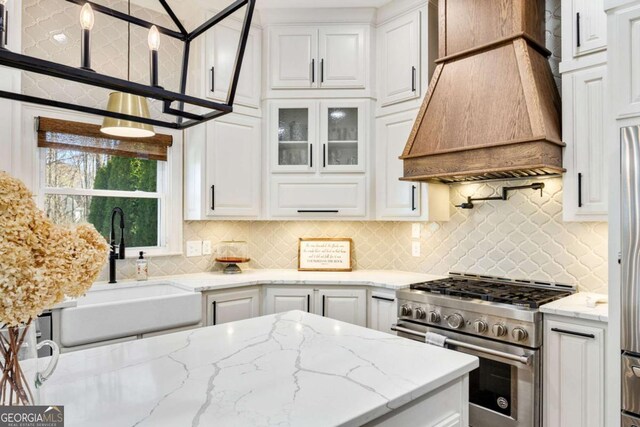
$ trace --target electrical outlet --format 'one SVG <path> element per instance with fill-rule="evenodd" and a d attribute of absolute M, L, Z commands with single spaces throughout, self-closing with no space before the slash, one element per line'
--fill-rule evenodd
<path fill-rule="evenodd" d="M 205 255 L 211 255 L 212 253 L 212 247 L 211 242 L 210 240 L 206 240 L 202 242 L 202 254 Z"/>
<path fill-rule="evenodd" d="M 412 256 L 415 257 L 419 257 L 421 252 L 421 245 L 420 241 L 413 241 L 412 244 L 411 248 L 412 250 Z"/>
<path fill-rule="evenodd" d="M 412 226 L 412 230 L 411 237 L 414 239 L 418 239 L 422 236 L 420 236 L 421 232 L 421 224 L 419 223 L 413 223 Z"/>
<path fill-rule="evenodd" d="M 203 247 L 202 241 L 187 241 L 186 244 L 186 256 L 188 257 L 192 257 L 201 256 L 202 254 L 202 245 Z"/>

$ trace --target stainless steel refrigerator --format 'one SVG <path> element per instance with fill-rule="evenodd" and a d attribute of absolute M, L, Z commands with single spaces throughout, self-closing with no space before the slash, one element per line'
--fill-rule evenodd
<path fill-rule="evenodd" d="M 622 404 L 622 427 L 640 427 L 640 126 L 633 126 L 621 129 L 621 206 L 622 252 L 621 310 Z"/>

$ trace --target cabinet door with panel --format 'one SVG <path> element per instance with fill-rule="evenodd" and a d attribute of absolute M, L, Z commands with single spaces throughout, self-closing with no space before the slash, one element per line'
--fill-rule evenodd
<path fill-rule="evenodd" d="M 301 89 L 317 87 L 318 83 L 317 69 L 318 45 L 318 28 L 306 26 L 284 26 L 270 28 L 269 43 L 270 54 L 269 63 L 272 89 Z"/>
<path fill-rule="evenodd" d="M 209 200 L 207 216 L 216 217 L 256 217 L 260 214 L 261 194 L 261 119 L 231 114 L 207 123 L 206 166 L 207 191 Z"/>
<path fill-rule="evenodd" d="M 545 427 L 600 427 L 604 425 L 604 416 L 605 362 L 604 358 L 605 340 L 605 329 L 598 324 L 588 323 L 570 322 L 554 318 L 545 319 L 544 369 L 544 409 Z"/>
<path fill-rule="evenodd" d="M 369 139 L 366 131 L 369 113 L 368 101 L 331 100 L 320 103 L 320 161 L 320 172 L 364 172 L 366 163 L 365 150 L 366 143 Z"/>
<path fill-rule="evenodd" d="M 564 219 L 568 221 L 607 221 L 608 207 L 608 174 L 605 138 L 605 112 L 604 108 L 607 86 L 606 65 L 563 74 L 563 138 L 566 144 L 564 160 L 567 172 L 564 176 L 564 202 L 563 211 Z"/>
<path fill-rule="evenodd" d="M 226 103 L 229 90 L 240 38 L 242 23 L 228 20 L 215 26 L 206 33 L 205 52 L 206 73 L 207 78 L 203 79 L 206 84 L 205 94 L 208 98 Z M 260 29 L 252 27 L 249 33 L 241 70 L 236 92 L 235 103 L 255 108 L 260 108 L 262 60 L 261 59 L 262 33 Z"/>
<path fill-rule="evenodd" d="M 369 300 L 369 322 L 368 327 L 379 331 L 395 334 L 395 332 L 391 331 L 391 326 L 396 323 L 398 318 L 397 307 L 397 301 L 394 291 L 386 290 L 372 290 Z"/>
<path fill-rule="evenodd" d="M 613 70 L 612 82 L 616 83 L 614 98 L 614 113 L 619 116 L 626 115 L 640 115 L 640 56 L 637 52 L 640 52 L 640 5 L 634 4 L 633 6 L 614 11 L 609 22 L 615 24 L 612 33 L 615 39 L 610 42 L 616 47 L 614 54 L 608 56 L 609 70 Z"/>
<path fill-rule="evenodd" d="M 413 110 L 377 118 L 376 124 L 376 217 L 381 220 L 413 220 L 417 219 L 433 221 L 449 221 L 449 189 L 446 185 L 403 181 L 399 180 L 403 175 L 403 162 L 398 158 L 402 153 L 414 123 L 417 111 Z"/>
<path fill-rule="evenodd" d="M 259 316 L 259 308 L 260 290 L 256 289 L 226 291 L 208 294 L 205 298 L 206 310 L 206 324 L 207 326 L 220 324 L 247 319 Z"/>
<path fill-rule="evenodd" d="M 339 26 L 324 26 L 319 28 L 319 74 L 320 88 L 365 88 L 367 62 L 366 64 L 366 34 L 368 30 L 365 26 L 343 25 Z"/>
<path fill-rule="evenodd" d="M 574 58 L 605 49 L 607 44 L 607 17 L 604 9 L 603 0 L 571 0 L 563 4 L 562 13 L 563 61 L 567 60 L 566 56 L 569 55 Z"/>
<path fill-rule="evenodd" d="M 275 176 L 271 177 L 269 200 L 269 213 L 271 217 L 278 218 L 286 217 L 299 219 L 316 218 L 366 217 L 367 213 L 366 196 L 366 181 L 364 175 L 356 176 L 341 176 L 303 177 Z"/>
<path fill-rule="evenodd" d="M 382 107 L 420 97 L 420 51 L 421 47 L 420 40 L 420 11 L 414 11 L 386 23 L 379 27 L 377 31 L 379 47 L 378 69 L 379 101 Z"/>
<path fill-rule="evenodd" d="M 365 327 L 367 326 L 367 298 L 365 289 L 336 289 L 327 288 L 318 290 L 317 313 L 330 318 Z"/>
<path fill-rule="evenodd" d="M 296 288 L 290 287 L 286 288 L 266 287 L 264 290 L 264 310 L 265 314 L 272 314 L 294 310 L 299 310 L 308 312 L 312 312 L 313 302 L 313 289 L 309 288 Z"/>
<path fill-rule="evenodd" d="M 269 144 L 271 148 L 271 172 L 310 172 L 315 171 L 318 163 L 317 149 L 318 145 L 316 141 L 317 135 L 317 102 L 302 100 L 298 101 L 279 101 L 271 104 L 269 114 Z"/>

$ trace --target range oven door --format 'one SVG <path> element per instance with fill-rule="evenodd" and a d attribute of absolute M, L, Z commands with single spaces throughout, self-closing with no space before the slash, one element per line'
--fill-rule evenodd
<path fill-rule="evenodd" d="M 541 427 L 541 374 L 540 351 L 512 345 L 432 327 L 406 322 L 402 322 L 395 327 L 398 335 L 424 342 L 424 334 L 431 331 L 448 337 L 447 348 L 479 357 L 480 366 L 470 373 L 469 397 L 470 403 L 470 426 L 475 427 Z"/>

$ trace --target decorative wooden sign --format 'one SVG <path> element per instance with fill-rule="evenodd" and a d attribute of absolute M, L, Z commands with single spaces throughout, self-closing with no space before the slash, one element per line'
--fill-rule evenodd
<path fill-rule="evenodd" d="M 298 250 L 298 271 L 352 271 L 352 263 L 351 254 L 352 240 L 349 238 L 300 238 Z"/>

